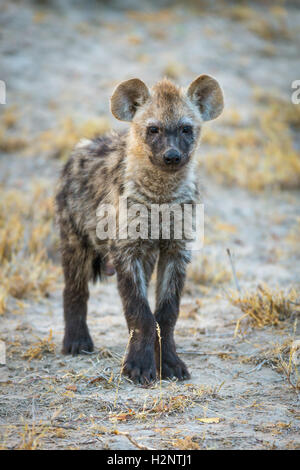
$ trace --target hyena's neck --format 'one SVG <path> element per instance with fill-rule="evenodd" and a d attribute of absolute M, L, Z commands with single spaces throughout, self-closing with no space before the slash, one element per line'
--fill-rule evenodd
<path fill-rule="evenodd" d="M 125 170 L 125 185 L 129 197 L 138 201 L 147 203 L 170 203 L 173 201 L 185 201 L 191 198 L 195 187 L 195 172 L 193 168 L 192 162 L 178 173 L 174 174 L 165 173 L 151 164 L 144 167 L 137 165 L 133 168 L 129 161 Z"/>

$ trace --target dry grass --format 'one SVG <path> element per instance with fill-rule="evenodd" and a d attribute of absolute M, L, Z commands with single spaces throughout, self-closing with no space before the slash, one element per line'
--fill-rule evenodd
<path fill-rule="evenodd" d="M 300 128 L 300 107 L 288 101 L 286 101 L 274 94 L 258 87 L 254 89 L 254 100 L 260 105 L 266 106 L 273 119 L 278 118 L 296 130 Z"/>
<path fill-rule="evenodd" d="M 160 386 L 158 396 L 150 396 L 146 398 L 142 406 L 138 405 L 134 407 L 124 409 L 123 405 L 119 405 L 119 412 L 112 411 L 109 415 L 109 419 L 113 422 L 125 422 L 133 419 L 142 420 L 151 419 L 167 415 L 179 414 L 184 413 L 187 409 L 203 403 L 209 398 L 217 398 L 221 387 L 199 386 L 191 384 L 185 384 L 186 391 L 183 393 L 182 388 L 174 382 L 167 387 L 163 394 Z M 157 388 L 157 384 L 152 387 Z"/>
<path fill-rule="evenodd" d="M 293 330 L 282 342 L 276 342 L 265 348 L 261 349 L 260 353 L 242 358 L 242 363 L 255 363 L 259 369 L 263 365 L 268 366 L 277 372 L 285 376 L 287 384 L 296 392 L 300 392 L 300 375 L 298 370 L 300 362 L 300 340 L 296 339 L 297 319 L 296 319 L 293 326 Z"/>
<path fill-rule="evenodd" d="M 185 73 L 185 68 L 183 64 L 175 60 L 169 60 L 163 70 L 163 76 L 165 76 L 172 80 L 176 80 Z"/>
<path fill-rule="evenodd" d="M 240 1 L 232 2 L 228 5 L 221 2 L 211 2 L 203 0 L 188 0 L 187 4 L 192 8 L 195 13 L 203 15 L 208 13 L 216 15 L 219 17 L 225 17 L 241 24 L 254 34 L 269 42 L 283 40 L 290 40 L 293 36 L 293 31 L 290 31 L 287 21 L 288 12 L 281 2 L 270 2 L 261 0 L 255 3 L 254 2 Z"/>
<path fill-rule="evenodd" d="M 251 7 L 246 4 L 239 4 L 231 7 L 223 9 L 226 16 L 237 22 L 242 22 L 249 30 L 263 39 L 269 41 L 280 40 L 284 39 L 285 40 L 291 39 L 292 35 L 288 27 L 286 19 L 287 19 L 287 12 L 283 6 L 275 5 L 263 13 L 256 8 Z"/>
<path fill-rule="evenodd" d="M 188 319 L 197 320 L 198 316 L 198 314 L 202 306 L 202 300 L 200 299 L 195 299 L 195 302 L 193 302 L 181 304 L 180 309 L 180 318 Z"/>
<path fill-rule="evenodd" d="M 222 385 L 218 387 L 203 386 L 199 386 L 192 384 L 185 384 L 186 393 L 174 394 L 170 394 L 168 392 L 158 398 L 152 399 L 149 403 L 144 405 L 143 409 L 138 413 L 138 417 L 142 418 L 146 415 L 158 415 L 178 413 L 184 413 L 187 409 L 195 406 L 198 404 L 203 403 L 209 398 L 217 398 Z M 171 384 L 170 388 L 172 393 L 172 387 L 174 392 L 183 390 L 175 384 Z"/>
<path fill-rule="evenodd" d="M 18 121 L 19 117 L 19 113 L 16 105 L 14 105 L 5 108 L 1 118 L 1 124 L 5 127 L 3 128 L 8 129 L 14 127 Z"/>
<path fill-rule="evenodd" d="M 29 360 L 30 361 L 33 359 L 40 359 L 44 356 L 43 355 L 48 353 L 53 354 L 55 353 L 55 346 L 52 339 L 52 331 L 51 329 L 49 335 L 47 338 L 40 340 L 32 345 L 23 355 L 22 357 Z"/>
<path fill-rule="evenodd" d="M 283 373 L 288 383 L 293 390 L 298 393 L 300 390 L 300 376 L 298 368 L 299 364 L 299 358 L 298 360 L 300 346 L 299 341 L 290 341 L 282 348 L 278 351 L 277 366 L 279 371 Z"/>
<path fill-rule="evenodd" d="M 7 153 L 11 153 L 17 151 L 19 151 L 25 149 L 28 145 L 28 141 L 26 137 L 10 135 L 4 129 L 0 127 L 0 151 L 6 152 Z"/>
<path fill-rule="evenodd" d="M 99 393 L 88 392 L 88 398 L 84 399 L 85 409 L 82 408 L 82 397 L 86 394 L 79 383 L 76 391 L 82 391 L 78 394 L 73 392 L 75 386 L 67 385 L 71 371 L 67 376 L 59 377 L 49 377 L 35 376 L 33 381 L 29 378 L 31 390 L 38 385 L 41 378 L 43 385 L 43 396 L 48 396 L 47 405 L 48 412 L 46 418 L 38 422 L 34 420 L 34 404 L 24 416 L 28 416 L 33 413 L 33 417 L 30 423 L 21 418 L 21 422 L 12 424 L 0 424 L 1 442 L 1 449 L 11 448 L 32 450 L 45 447 L 56 438 L 65 438 L 64 445 L 68 442 L 73 442 L 69 430 L 77 431 L 77 439 L 86 436 L 90 442 L 92 437 L 109 436 L 117 435 L 124 436 L 136 447 L 140 449 L 147 449 L 136 435 L 126 431 L 145 421 L 151 423 L 162 422 L 170 416 L 182 415 L 191 407 L 202 411 L 203 406 L 209 401 L 217 398 L 221 387 L 198 386 L 191 384 L 164 383 L 164 393 L 162 397 L 156 386 L 149 390 L 151 396 L 138 394 L 135 401 L 131 400 L 131 409 L 128 405 L 128 396 L 123 400 L 118 401 L 117 408 L 113 408 L 111 401 L 99 400 Z M 184 446 L 184 442 L 179 441 L 175 443 L 172 439 L 169 443 L 174 446 Z M 65 409 L 65 400 L 68 400 L 68 414 L 66 420 Z M 29 356 L 40 357 L 31 349 Z M 98 414 L 100 410 L 103 414 L 100 421 Z M 51 334 L 46 341 L 51 343 Z M 36 406 L 40 407 L 41 403 L 37 401 Z M 128 426 L 125 433 L 124 424 Z M 87 410 L 88 406 L 92 407 L 89 412 Z M 80 431 L 83 425 L 85 431 Z M 53 415 L 49 419 L 49 412 Z M 186 442 L 186 446 L 193 443 Z M 120 430 L 119 425 L 124 425 Z M 53 399 L 49 402 L 51 395 Z"/>
<path fill-rule="evenodd" d="M 185 436 L 184 438 L 180 438 L 174 439 L 172 443 L 173 447 L 179 450 L 199 450 L 200 448 L 199 444 L 195 441 L 196 437 L 194 436 Z"/>
<path fill-rule="evenodd" d="M 50 156 L 54 158 L 66 159 L 69 155 L 70 152 L 78 141 L 82 138 L 92 138 L 98 135 L 100 135 L 110 130 L 109 120 L 105 117 L 101 117 L 92 119 L 80 124 L 75 123 L 71 117 L 67 116 L 61 123 L 58 129 L 52 129 L 41 133 L 37 141 L 37 145 L 40 150 L 47 153 Z"/>
<path fill-rule="evenodd" d="M 29 139 L 24 130 L 17 132 L 16 125 L 19 119 L 19 114 L 16 106 L 11 106 L 6 109 L 1 117 L 0 124 L 0 150 L 6 153 L 10 153 L 27 149 L 28 152 L 44 152 L 51 157 L 57 158 L 66 159 L 70 152 L 78 141 L 82 138 L 91 138 L 104 133 L 110 130 L 109 120 L 105 117 L 95 117 L 81 123 L 76 123 L 69 115 L 63 119 L 58 128 L 51 129 L 44 131 L 35 139 Z"/>
<path fill-rule="evenodd" d="M 36 423 L 34 422 L 30 423 L 22 421 L 22 422 L 15 425 L 7 425 L 6 428 L 5 433 L 2 438 L 2 442 L 0 445 L 0 450 L 35 450 L 43 448 L 44 439 L 47 438 L 53 439 L 54 438 L 62 438 L 66 437 L 66 433 L 65 429 L 55 425 L 47 424 L 42 422 Z M 15 437 L 17 442 L 13 447 L 9 447 L 7 443 L 8 443 L 12 435 Z"/>
<path fill-rule="evenodd" d="M 172 21 L 176 20 L 176 12 L 171 8 L 164 8 L 153 12 L 150 11 L 148 12 L 134 10 L 130 10 L 126 13 L 130 19 L 135 20 L 139 22 L 162 23 L 168 23 Z"/>
<path fill-rule="evenodd" d="M 296 318 L 293 328 L 293 332 L 289 336 L 283 343 L 279 344 L 275 344 L 274 347 L 269 350 L 267 354 L 266 354 L 269 360 L 273 361 L 273 363 L 278 372 L 283 373 L 290 387 L 297 393 L 300 391 L 300 376 L 298 368 L 300 363 L 300 338 L 296 339 L 297 324 L 297 320 Z"/>
<path fill-rule="evenodd" d="M 214 131 L 208 127 L 204 132 L 203 143 L 213 148 L 213 151 L 208 151 L 203 162 L 204 169 L 220 183 L 228 185 L 236 184 L 254 191 L 258 191 L 267 188 L 294 189 L 300 187 L 300 163 L 299 152 L 295 149 L 293 139 L 293 129 L 298 129 L 300 125 L 300 112 L 297 106 L 277 99 L 264 96 L 265 102 L 256 96 L 264 106 L 251 117 L 251 126 L 243 127 L 235 125 L 231 128 L 220 131 Z"/>
<path fill-rule="evenodd" d="M 10 106 L 5 108 L 2 115 L 0 121 L 0 151 L 8 153 L 24 150 L 29 144 L 28 139 L 24 131 L 20 132 L 19 130 L 17 133 L 15 128 L 18 122 L 19 118 L 19 113 L 16 106 Z"/>
<path fill-rule="evenodd" d="M 285 239 L 286 241 L 290 246 L 291 247 L 294 254 L 299 253 L 299 249 L 300 231 L 300 217 L 298 217 L 295 222 L 294 226 L 291 229 L 287 235 Z"/>
<path fill-rule="evenodd" d="M 196 257 L 188 268 L 187 277 L 195 283 L 199 285 L 210 286 L 215 286 L 231 281 L 231 274 L 224 265 L 211 256 L 204 255 Z"/>
<path fill-rule="evenodd" d="M 22 429 L 18 431 L 20 441 L 17 447 L 18 450 L 35 450 L 40 447 L 42 438 L 46 435 L 46 427 L 34 424 L 25 423 Z"/>
<path fill-rule="evenodd" d="M 230 241 L 232 237 L 237 236 L 238 230 L 237 226 L 217 216 L 212 216 L 206 215 L 205 224 L 205 246 L 211 245 L 218 244 Z"/>
<path fill-rule="evenodd" d="M 60 270 L 53 264 L 49 257 L 57 247 L 57 240 L 53 228 L 54 211 L 52 198 L 48 195 L 48 189 L 37 183 L 31 189 L 30 193 L 25 195 L 21 191 L 9 189 L 8 190 L 0 189 L 0 261 L 1 265 L 0 276 L 1 289 L 0 294 L 0 314 L 5 312 L 9 295 L 19 300 L 33 295 L 38 297 L 47 295 L 60 274 Z"/>
<path fill-rule="evenodd" d="M 276 289 L 278 290 L 272 289 L 266 285 L 260 285 L 254 293 L 247 293 L 241 294 L 236 291 L 232 291 L 228 296 L 229 301 L 243 312 L 243 315 L 237 322 L 235 330 L 235 335 L 244 331 L 249 326 L 256 328 L 262 328 L 266 326 L 277 326 L 282 324 L 282 322 L 292 317 L 293 314 L 299 312 L 299 304 L 297 300 L 299 296 L 295 289 L 291 289 L 287 294 L 282 290 Z M 242 322 L 246 319 L 246 323 Z"/>

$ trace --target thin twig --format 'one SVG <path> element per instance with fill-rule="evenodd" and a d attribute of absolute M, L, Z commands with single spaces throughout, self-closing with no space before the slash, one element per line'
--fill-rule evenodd
<path fill-rule="evenodd" d="M 49 429 L 54 428 L 70 430 L 78 430 L 78 427 L 73 426 L 61 425 L 49 424 L 42 422 L 40 423 L 34 423 L 34 425 L 36 428 L 40 427 L 51 428 Z M 24 427 L 25 424 L 23 423 L 0 423 L 0 426 L 4 426 L 8 427 L 12 426 L 13 427 Z"/>
<path fill-rule="evenodd" d="M 162 349 L 161 336 L 161 332 L 160 327 L 158 323 L 156 323 L 156 328 L 159 341 L 159 354 L 160 354 L 159 358 L 160 362 L 159 367 L 159 372 L 160 390 L 160 402 L 162 399 Z"/>
<path fill-rule="evenodd" d="M 249 374 L 255 371 L 259 371 L 265 363 L 269 362 L 267 361 L 269 360 L 265 359 L 256 366 L 248 371 L 247 371 L 242 374 Z"/>
<path fill-rule="evenodd" d="M 234 263 L 234 261 L 229 248 L 226 249 L 229 258 L 232 270 L 234 280 L 236 287 L 236 289 L 239 291 L 237 292 L 241 292 L 241 291 L 238 280 L 236 274 Z"/>
<path fill-rule="evenodd" d="M 123 432 L 119 431 L 118 430 L 117 435 L 122 435 L 126 437 L 131 443 L 139 449 L 144 450 L 156 450 L 151 448 L 150 448 L 144 445 L 140 444 L 134 439 L 132 437 L 128 432 Z"/>
<path fill-rule="evenodd" d="M 204 356 L 213 355 L 234 355 L 238 356 L 238 354 L 234 352 L 230 351 L 224 351 L 206 352 L 196 351 L 182 350 L 178 350 L 178 353 L 183 354 L 187 354 Z"/>

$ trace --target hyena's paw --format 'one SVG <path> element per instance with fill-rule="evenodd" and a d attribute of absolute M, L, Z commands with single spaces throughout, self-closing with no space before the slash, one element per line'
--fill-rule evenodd
<path fill-rule="evenodd" d="M 94 348 L 92 339 L 91 338 L 87 327 L 85 328 L 75 330 L 65 331 L 65 336 L 64 336 L 62 352 L 64 354 L 71 354 L 74 356 L 86 352 L 92 352 Z"/>
<path fill-rule="evenodd" d="M 161 375 L 163 379 L 168 379 L 177 378 L 178 380 L 182 380 L 189 379 L 190 375 L 188 370 L 184 362 L 177 356 L 176 352 L 169 350 L 163 354 L 162 359 L 162 371 Z M 158 363 L 159 365 L 159 360 Z"/>
<path fill-rule="evenodd" d="M 156 380 L 156 367 L 154 351 L 148 350 L 144 350 L 140 351 L 130 351 L 125 361 L 123 372 L 135 383 L 139 383 L 145 385 L 152 383 Z"/>

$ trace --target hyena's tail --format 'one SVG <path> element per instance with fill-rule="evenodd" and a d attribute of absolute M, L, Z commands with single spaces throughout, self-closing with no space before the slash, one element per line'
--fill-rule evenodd
<path fill-rule="evenodd" d="M 96 283 L 98 279 L 100 281 L 103 277 L 103 259 L 101 255 L 96 255 L 93 260 L 92 265 L 92 277 L 93 283 Z"/>

